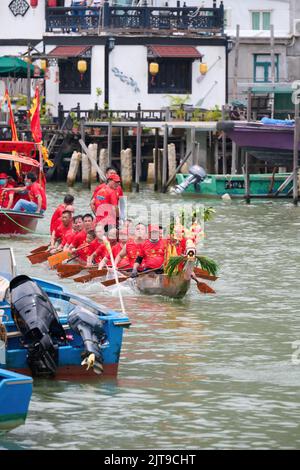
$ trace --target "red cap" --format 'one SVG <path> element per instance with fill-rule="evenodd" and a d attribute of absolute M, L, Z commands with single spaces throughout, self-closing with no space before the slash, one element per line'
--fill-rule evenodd
<path fill-rule="evenodd" d="M 4 173 L 0 173 L 0 178 L 3 179 L 8 177 L 8 175 L 7 174 L 3 172 Z"/>
<path fill-rule="evenodd" d="M 113 180 L 115 182 L 121 182 L 121 180 L 119 176 L 120 175 L 115 174 L 111 174 L 108 178 L 108 180 Z"/>
<path fill-rule="evenodd" d="M 149 225 L 148 228 L 150 232 L 155 231 L 160 231 L 159 225 Z"/>

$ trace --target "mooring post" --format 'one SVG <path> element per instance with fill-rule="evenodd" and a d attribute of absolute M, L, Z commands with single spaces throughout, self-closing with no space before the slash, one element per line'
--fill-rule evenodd
<path fill-rule="evenodd" d="M 163 150 L 163 154 L 162 173 L 162 187 L 161 192 L 165 192 L 166 190 L 167 176 L 167 172 L 168 152 L 168 126 L 166 123 L 164 126 L 164 131 Z"/>
<path fill-rule="evenodd" d="M 223 173 L 224 175 L 227 173 L 227 169 L 226 152 L 226 135 L 224 131 L 222 133 L 222 159 Z M 223 104 L 222 109 L 222 119 L 224 122 L 225 118 L 225 107 Z"/>
<path fill-rule="evenodd" d="M 108 163 L 110 167 L 112 164 L 112 123 L 113 122 L 109 121 L 108 130 L 107 144 L 108 154 Z"/>
<path fill-rule="evenodd" d="M 298 205 L 299 192 L 298 183 L 298 167 L 299 169 L 298 161 L 298 157 L 299 153 L 298 151 L 300 136 L 300 118 L 296 117 L 295 119 L 294 136 L 293 161 L 293 201 L 294 205 Z"/>
<path fill-rule="evenodd" d="M 120 130 L 120 154 L 123 149 L 124 151 L 124 127 L 121 127 Z"/>
<path fill-rule="evenodd" d="M 158 173 L 158 167 L 159 169 L 158 161 L 158 157 L 159 151 L 158 147 L 159 135 L 159 129 L 157 128 L 155 128 L 155 140 L 154 159 L 154 191 L 158 191 L 158 180 L 159 182 Z"/>
<path fill-rule="evenodd" d="M 250 188 L 249 169 L 249 155 L 247 151 L 245 154 L 245 195 L 246 203 L 249 204 L 250 204 Z"/>
<path fill-rule="evenodd" d="M 139 102 L 138 104 L 137 111 L 136 116 L 137 114 L 137 123 L 136 144 L 136 165 L 135 174 L 136 192 L 139 192 L 140 179 L 141 171 L 141 112 L 140 114 L 141 107 Z"/>

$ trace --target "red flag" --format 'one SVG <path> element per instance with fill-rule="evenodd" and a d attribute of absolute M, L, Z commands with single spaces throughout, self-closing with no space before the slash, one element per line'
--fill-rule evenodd
<path fill-rule="evenodd" d="M 39 89 L 40 88 L 36 87 L 35 94 L 32 107 L 30 110 L 30 125 L 33 139 L 36 143 L 40 143 L 42 140 L 42 134 L 40 120 L 40 102 Z"/>

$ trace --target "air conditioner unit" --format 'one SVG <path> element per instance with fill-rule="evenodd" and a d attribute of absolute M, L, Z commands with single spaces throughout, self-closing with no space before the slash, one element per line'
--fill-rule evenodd
<path fill-rule="evenodd" d="M 294 19 L 294 29 L 293 33 L 295 37 L 300 37 L 300 19 Z"/>

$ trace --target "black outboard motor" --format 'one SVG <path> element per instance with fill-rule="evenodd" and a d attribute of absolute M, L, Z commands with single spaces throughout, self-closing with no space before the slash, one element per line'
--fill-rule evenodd
<path fill-rule="evenodd" d="M 180 184 L 175 186 L 174 191 L 178 194 L 182 193 L 190 184 L 196 184 L 201 182 L 205 179 L 206 175 L 206 174 L 205 170 L 201 167 L 197 165 L 193 165 L 189 170 L 190 176 L 189 176 Z"/>
<path fill-rule="evenodd" d="M 82 307 L 76 306 L 70 313 L 68 319 L 69 325 L 75 332 L 81 336 L 85 347 L 84 358 L 82 365 L 87 365 L 87 369 L 93 367 L 95 373 L 100 374 L 103 372 L 103 360 L 101 352 L 101 346 L 104 342 L 106 337 L 103 327 L 103 323 L 97 316 L 97 315 Z"/>
<path fill-rule="evenodd" d="M 58 342 L 66 341 L 65 333 L 59 321 L 57 313 L 45 292 L 33 281 L 27 275 L 21 275 L 16 277 L 10 282 L 11 302 L 11 308 L 13 319 L 24 338 L 24 343 L 28 350 L 27 361 L 34 377 L 54 376 L 58 365 Z"/>

